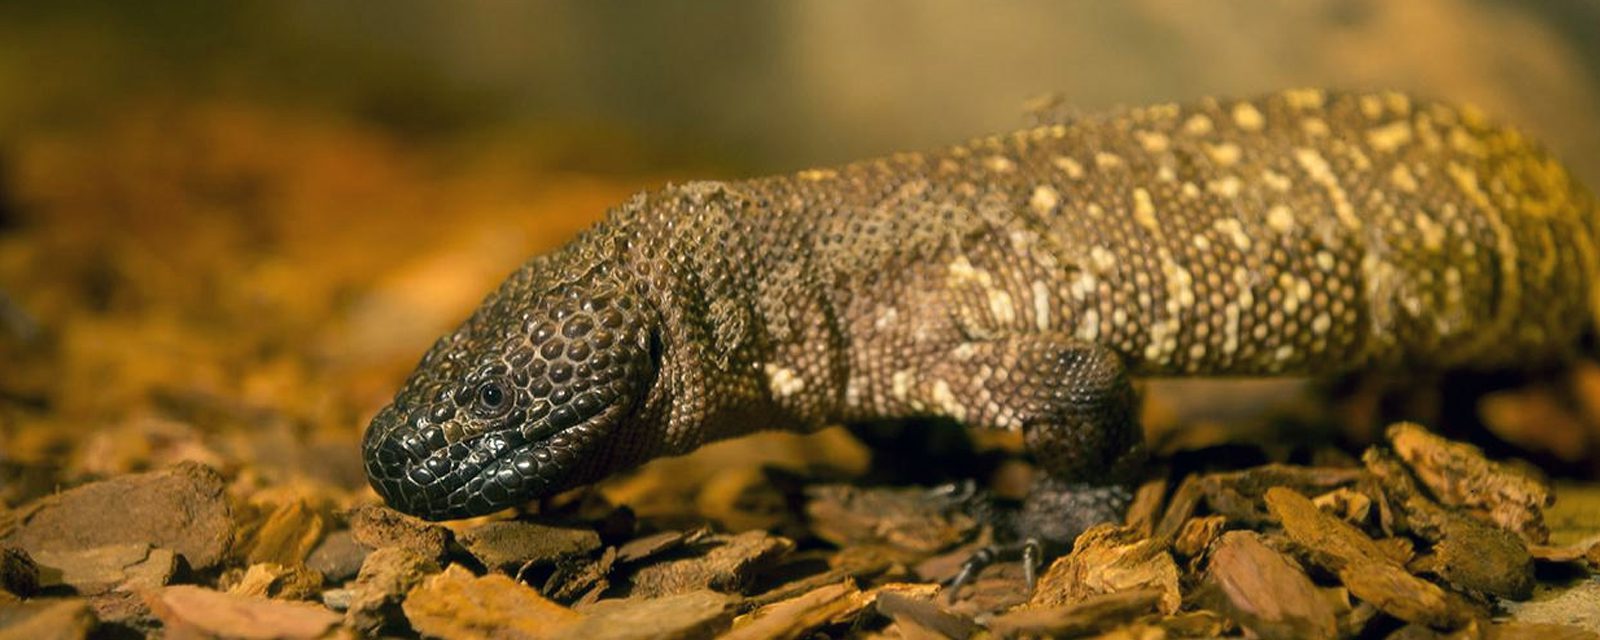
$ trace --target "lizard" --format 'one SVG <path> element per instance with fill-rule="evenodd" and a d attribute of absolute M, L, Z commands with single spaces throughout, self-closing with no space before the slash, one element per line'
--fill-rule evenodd
<path fill-rule="evenodd" d="M 1162 376 L 1329 375 L 1366 369 L 1423 370 L 1514 368 L 1558 364 L 1582 351 L 1600 313 L 1596 198 L 1535 141 L 1475 108 L 1388 91 L 1296 89 L 1244 99 L 1207 99 L 1082 114 L 950 147 L 765 178 L 681 183 L 638 194 L 557 251 L 533 257 L 508 277 L 458 329 L 438 340 L 364 433 L 363 455 L 370 484 L 397 510 L 436 521 L 484 514 L 594 482 L 657 457 L 683 454 L 712 441 L 766 429 L 810 430 L 833 424 L 922 417 L 949 418 L 971 426 L 1018 431 L 1040 470 L 1026 498 L 1002 520 L 1011 542 L 985 548 L 965 564 L 953 587 L 1002 554 L 1021 553 L 1031 582 L 1045 549 L 1061 549 L 1091 524 L 1120 518 L 1144 457 L 1131 379 Z"/>

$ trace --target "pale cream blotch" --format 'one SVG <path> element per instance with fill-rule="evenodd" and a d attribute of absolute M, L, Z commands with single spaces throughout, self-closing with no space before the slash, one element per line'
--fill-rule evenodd
<path fill-rule="evenodd" d="M 768 378 L 768 386 L 773 396 L 780 398 L 788 398 L 803 392 L 806 387 L 806 382 L 791 369 L 773 364 L 768 362 L 764 368 Z"/>
<path fill-rule="evenodd" d="M 1242 102 L 1235 105 L 1232 114 L 1235 124 L 1244 131 L 1255 132 L 1261 131 L 1266 123 L 1263 115 L 1252 103 Z"/>

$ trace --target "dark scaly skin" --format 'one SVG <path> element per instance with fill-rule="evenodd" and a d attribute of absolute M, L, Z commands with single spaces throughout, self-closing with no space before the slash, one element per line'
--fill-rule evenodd
<path fill-rule="evenodd" d="M 1021 537 L 1065 544 L 1089 524 L 1118 516 L 1140 447 L 1129 375 L 1327 374 L 1365 367 L 1431 368 L 1540 366 L 1572 355 L 1596 316 L 1596 210 L 1594 198 L 1533 143 L 1471 110 L 1389 94 L 1339 94 L 1299 89 L 1256 99 L 1138 108 L 975 141 L 967 145 L 754 181 L 676 185 L 637 196 L 563 249 L 525 264 L 457 331 L 439 341 L 366 433 L 364 452 L 371 483 L 392 506 L 428 519 L 460 518 L 512 506 L 715 440 L 763 429 L 809 429 L 841 422 L 942 415 L 979 427 L 1020 429 L 1044 473 L 1013 524 Z"/>

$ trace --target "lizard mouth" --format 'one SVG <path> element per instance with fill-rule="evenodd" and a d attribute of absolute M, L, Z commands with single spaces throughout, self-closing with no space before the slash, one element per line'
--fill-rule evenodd
<path fill-rule="evenodd" d="M 561 491 L 575 485 L 575 464 L 590 448 L 603 414 L 532 441 L 518 425 L 499 424 L 470 437 L 446 443 L 440 429 L 409 429 L 414 423 L 399 419 L 403 414 L 391 405 L 380 412 L 367 432 L 364 455 L 369 482 L 386 503 L 400 511 L 431 521 L 458 519 L 487 514 Z"/>

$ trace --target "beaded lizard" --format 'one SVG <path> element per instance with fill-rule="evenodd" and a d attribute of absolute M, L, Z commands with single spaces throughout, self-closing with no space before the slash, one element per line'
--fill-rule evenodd
<path fill-rule="evenodd" d="M 1148 106 L 1071 119 L 927 153 L 903 153 L 835 168 L 736 182 L 693 182 L 639 194 L 559 251 L 532 258 L 505 281 L 459 329 L 438 341 L 364 435 L 365 461 L 371 484 L 395 508 L 429 519 L 460 518 L 506 508 L 715 440 L 763 429 L 810 429 L 838 423 L 935 415 L 982 427 L 1019 430 L 1043 473 L 1009 522 L 1034 568 L 1040 543 L 1067 544 L 1088 525 L 1119 516 L 1141 445 L 1129 376 L 1328 374 L 1363 368 L 1502 368 L 1556 362 L 1578 351 L 1599 310 L 1596 200 L 1534 142 L 1474 110 L 1391 92 L 1347 93 L 1302 88 L 1256 98 Z"/>

